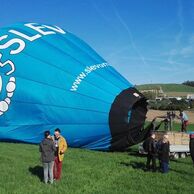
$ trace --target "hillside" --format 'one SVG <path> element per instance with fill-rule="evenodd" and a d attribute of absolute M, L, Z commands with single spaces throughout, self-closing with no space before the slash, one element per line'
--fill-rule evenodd
<path fill-rule="evenodd" d="M 145 84 L 143 85 L 137 85 L 136 87 L 140 90 L 149 90 L 153 89 L 155 90 L 160 89 L 160 86 L 164 92 L 179 92 L 194 93 L 194 87 L 188 86 L 181 84 Z"/>
<path fill-rule="evenodd" d="M 138 90 L 143 91 L 151 90 L 158 91 L 159 91 L 161 95 L 162 94 L 169 96 L 170 97 L 185 97 L 189 94 L 194 94 L 194 87 L 188 86 L 181 84 L 146 84 L 144 85 L 138 85 L 136 86 Z M 161 92 L 162 90 L 162 93 Z"/>
<path fill-rule="evenodd" d="M 41 182 L 42 176 L 42 165 L 40 161 L 40 156 L 37 145 L 6 143 L 0 143 L 0 167 L 1 171 L 0 182 L 0 194 L 51 194 L 55 193 L 60 194 L 92 194 L 153 194 L 157 193 L 162 194 L 175 194 L 179 193 L 184 194 L 191 194 L 194 190 L 194 174 L 192 162 L 190 157 L 170 162 L 170 172 L 164 175 L 159 172 L 153 173 L 144 171 L 146 158 L 137 154 L 137 146 L 132 149 L 128 152 L 119 153 L 117 152 L 113 153 L 92 151 L 81 149 L 75 149 L 69 148 L 65 155 L 62 172 L 62 178 L 60 182 L 56 182 L 52 185 L 46 185 Z"/>

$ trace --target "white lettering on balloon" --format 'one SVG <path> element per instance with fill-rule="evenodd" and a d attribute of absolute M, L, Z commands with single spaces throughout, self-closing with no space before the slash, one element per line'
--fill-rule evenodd
<path fill-rule="evenodd" d="M 14 62 L 9 59 L 4 61 L 2 59 L 3 55 L 1 52 L 1 50 L 4 50 L 10 48 L 9 53 L 11 55 L 15 55 L 20 53 L 24 50 L 26 46 L 26 42 L 28 41 L 32 42 L 35 41 L 43 36 L 51 35 L 59 33 L 62 34 L 66 34 L 66 32 L 59 27 L 58 26 L 54 26 L 42 25 L 35 23 L 26 23 L 28 24 L 24 24 L 24 26 L 33 30 L 36 34 L 29 36 L 29 34 L 25 34 L 14 29 L 10 29 L 6 35 L 0 36 L 0 63 L 0 68 L 7 67 L 8 67 L 8 71 L 4 74 L 9 78 L 7 83 L 5 87 L 6 89 L 6 95 L 3 100 L 2 98 L 0 101 L 0 115 L 3 115 L 8 109 L 11 102 L 11 98 L 13 95 L 16 88 L 16 79 L 13 75 L 16 69 L 15 66 Z M 0 92 L 2 91 L 3 83 L 3 78 L 0 74 Z M 16 37 L 9 39 L 9 34 L 16 35 Z M 13 48 L 12 44 L 13 46 L 14 44 L 14 50 Z M 3 43 L 2 45 L 1 43 L 2 41 Z"/>
<path fill-rule="evenodd" d="M 108 63 L 102 63 L 100 64 L 99 64 L 88 66 L 83 70 L 85 71 L 83 71 L 77 76 L 72 85 L 70 89 L 70 91 L 77 91 L 78 88 L 82 81 L 92 72 L 98 70 L 96 69 L 104 68 L 110 66 Z"/>

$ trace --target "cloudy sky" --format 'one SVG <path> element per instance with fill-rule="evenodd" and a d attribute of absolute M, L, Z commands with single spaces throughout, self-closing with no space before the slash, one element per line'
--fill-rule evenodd
<path fill-rule="evenodd" d="M 181 83 L 187 80 L 194 80 L 194 0 L 47 0 L 43 1 L 37 0 L 30 1 L 26 0 L 0 0 L 0 27 L 12 24 L 18 22 L 36 22 L 57 25 L 73 33 L 85 41 L 91 46 L 107 61 L 131 82 L 135 84 L 152 83 Z"/>

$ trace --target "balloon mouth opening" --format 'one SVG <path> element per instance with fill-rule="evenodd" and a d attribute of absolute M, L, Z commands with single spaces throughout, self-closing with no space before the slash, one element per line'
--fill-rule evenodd
<path fill-rule="evenodd" d="M 109 125 L 111 133 L 112 138 L 111 143 L 111 150 L 118 150 L 120 151 L 140 142 L 141 142 L 144 137 L 144 131 L 143 129 L 146 117 L 147 111 L 147 101 L 145 97 L 140 93 L 138 92 L 136 88 L 129 88 L 125 90 L 124 90 L 117 96 L 112 104 L 111 109 L 109 113 Z"/>
<path fill-rule="evenodd" d="M 128 134 L 128 140 L 129 146 L 132 145 L 136 144 L 140 142 L 141 142 L 144 137 L 144 124 L 146 119 L 147 109 L 147 100 L 144 98 L 142 98 L 136 102 L 132 107 L 132 109 L 130 112 L 130 118 L 128 124 L 127 122 Z"/>

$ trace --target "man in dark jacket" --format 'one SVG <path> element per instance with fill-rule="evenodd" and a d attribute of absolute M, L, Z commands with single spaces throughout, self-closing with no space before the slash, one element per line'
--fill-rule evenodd
<path fill-rule="evenodd" d="M 49 178 L 49 180 L 52 185 L 53 181 L 53 170 L 55 155 L 56 148 L 54 143 L 50 134 L 50 131 L 46 131 L 44 132 L 45 140 L 44 138 L 40 144 L 39 149 L 41 153 L 41 157 L 43 165 L 44 173 L 44 181 L 47 185 Z"/>
<path fill-rule="evenodd" d="M 146 166 L 147 170 L 153 170 L 151 171 L 156 172 L 156 162 L 157 150 L 155 137 L 155 133 L 151 133 L 151 135 L 148 140 L 148 148 L 147 161 Z M 152 162 L 152 166 L 151 164 Z"/>
<path fill-rule="evenodd" d="M 161 169 L 163 173 L 167 173 L 169 170 L 169 157 L 170 145 L 168 140 L 168 136 L 166 135 L 164 135 L 162 142 L 160 151 L 159 152 L 161 163 Z"/>
<path fill-rule="evenodd" d="M 194 166 L 194 134 L 190 134 L 190 141 L 189 145 L 191 158 L 192 158 L 193 164 Z"/>

